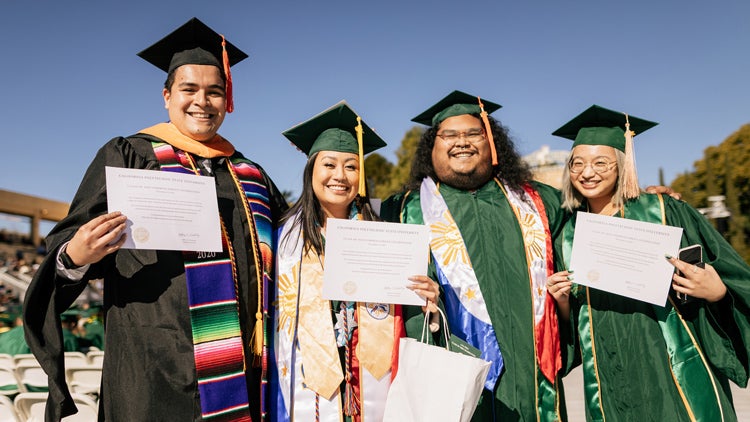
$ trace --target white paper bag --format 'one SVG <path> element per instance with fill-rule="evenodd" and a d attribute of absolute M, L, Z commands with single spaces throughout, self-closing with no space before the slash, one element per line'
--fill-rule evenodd
<path fill-rule="evenodd" d="M 423 328 L 422 342 L 409 338 L 401 338 L 399 348 L 398 371 L 388 392 L 383 421 L 404 422 L 422 422 L 427 421 L 464 422 L 470 420 L 475 410 L 491 363 L 482 359 L 451 351 L 446 348 L 425 344 L 425 329 Z M 444 315 L 440 309 L 443 320 L 443 328 L 448 346 L 448 329 Z M 425 327 L 429 318 L 429 312 L 425 317 Z"/>

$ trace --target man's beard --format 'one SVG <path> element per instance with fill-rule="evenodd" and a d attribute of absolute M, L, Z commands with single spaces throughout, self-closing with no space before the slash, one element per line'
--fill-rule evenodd
<path fill-rule="evenodd" d="M 458 189 L 467 190 L 474 190 L 480 187 L 493 178 L 491 165 L 486 167 L 478 168 L 468 173 L 459 173 L 451 171 L 444 177 L 439 179 L 439 182 Z"/>

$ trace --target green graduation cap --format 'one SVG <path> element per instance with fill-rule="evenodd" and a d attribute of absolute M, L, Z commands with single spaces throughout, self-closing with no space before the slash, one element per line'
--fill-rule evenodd
<path fill-rule="evenodd" d="M 283 135 L 309 157 L 319 151 L 332 151 L 358 154 L 360 166 L 359 195 L 365 197 L 364 154 L 374 151 L 386 145 L 385 141 L 380 138 L 355 112 L 344 100 L 313 117 L 283 132 Z"/>
<path fill-rule="evenodd" d="M 614 111 L 597 105 L 593 105 L 555 131 L 551 134 L 575 141 L 573 147 L 580 145 L 603 145 L 610 146 L 624 152 L 626 151 L 626 138 L 625 133 L 628 124 L 633 134 L 641 133 L 659 124 L 620 112 Z"/>
<path fill-rule="evenodd" d="M 466 114 L 481 114 L 481 109 L 480 104 L 482 104 L 486 112 L 490 114 L 502 107 L 502 106 L 493 102 L 482 100 L 477 96 L 470 95 L 461 91 L 455 90 L 426 110 L 411 120 L 417 123 L 429 126 L 434 126 L 446 119 L 450 117 Z"/>
<path fill-rule="evenodd" d="M 343 100 L 313 117 L 283 132 L 283 135 L 308 156 L 323 150 L 359 154 L 359 147 L 357 139 L 358 114 Z M 361 120 L 362 132 L 363 155 L 372 152 L 386 145 L 385 141 L 380 138 L 365 122 Z"/>
<path fill-rule="evenodd" d="M 214 65 L 223 71 L 226 79 L 227 112 L 233 112 L 231 67 L 248 57 L 248 55 L 226 40 L 220 35 L 195 17 L 149 47 L 138 53 L 138 56 L 162 70 L 169 73 L 180 66 L 189 64 L 200 65 Z"/>
<path fill-rule="evenodd" d="M 68 309 L 61 314 L 61 320 L 64 321 L 76 321 L 80 318 L 81 314 L 81 310 L 77 308 L 73 307 Z"/>
<path fill-rule="evenodd" d="M 603 145 L 612 147 L 623 152 L 625 156 L 621 173 L 622 194 L 624 199 L 630 199 L 637 198 L 640 193 L 635 162 L 633 143 L 633 135 L 643 132 L 659 124 L 620 112 L 614 111 L 597 105 L 593 105 L 555 131 L 551 134 L 575 141 L 573 142 L 573 148 L 579 145 Z"/>

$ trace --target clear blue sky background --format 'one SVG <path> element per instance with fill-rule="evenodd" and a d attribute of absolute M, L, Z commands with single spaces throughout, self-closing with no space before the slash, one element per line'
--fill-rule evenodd
<path fill-rule="evenodd" d="M 553 149 L 568 149 L 570 144 L 549 134 L 593 103 L 661 123 L 635 140 L 641 185 L 658 183 L 658 169 L 662 167 L 668 184 L 681 172 L 690 171 L 707 146 L 716 145 L 750 120 L 750 6 L 748 0 L 685 1 L 535 0 L 454 2 L 394 0 L 366 1 L 207 1 L 1 0 L 0 5 L 0 79 L 3 83 L 0 111 L 2 154 L 0 188 L 70 202 L 85 170 L 98 148 L 113 136 L 133 134 L 140 129 L 167 119 L 161 96 L 164 74 L 135 55 L 195 15 L 249 54 L 250 58 L 233 68 L 236 112 L 228 116 L 219 132 L 267 170 L 280 188 L 299 193 L 305 157 L 290 146 L 280 132 L 344 98 L 390 145 L 380 152 L 392 162 L 405 132 L 412 127 L 411 118 L 455 88 L 504 105 L 493 115 L 509 127 L 520 151 L 525 154 L 547 144 Z"/>

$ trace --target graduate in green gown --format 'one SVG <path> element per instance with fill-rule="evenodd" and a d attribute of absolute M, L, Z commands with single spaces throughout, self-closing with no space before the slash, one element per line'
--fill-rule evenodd
<path fill-rule="evenodd" d="M 327 300 L 322 297 L 322 285 L 325 262 L 325 235 L 328 218 L 367 220 L 378 220 L 371 207 L 365 183 L 363 155 L 384 146 L 385 142 L 362 121 L 346 102 L 342 101 L 310 119 L 284 132 L 285 136 L 309 157 L 304 170 L 302 195 L 284 216 L 278 237 L 276 297 L 273 301 L 274 343 L 270 381 L 273 406 L 270 419 L 304 421 L 331 420 L 377 421 L 383 420 L 384 404 L 394 373 L 398 343 L 404 332 L 403 320 L 416 311 L 414 318 L 422 317 L 419 308 L 389 304 L 350 302 Z M 414 283 L 411 287 L 416 293 L 432 302 L 437 302 L 439 291 L 437 284 L 423 274 L 410 278 Z"/>
<path fill-rule="evenodd" d="M 472 419 L 476 421 L 553 421 L 566 419 L 561 377 L 567 365 L 565 332 L 558 333 L 558 328 L 554 302 L 545 289 L 546 277 L 553 272 L 552 237 L 562 226 L 566 214 L 560 207 L 560 192 L 550 186 L 532 181 L 532 174 L 519 155 L 504 126 L 487 114 L 501 108 L 498 104 L 455 90 L 412 121 L 429 126 L 419 142 L 413 163 L 408 190 L 384 201 L 381 214 L 384 220 L 430 225 L 432 259 L 429 275 L 439 280 L 451 332 L 482 351 L 482 357 L 492 363 L 482 398 Z"/>
<path fill-rule="evenodd" d="M 7 354 L 13 356 L 17 354 L 26 354 L 30 353 L 30 349 L 24 337 L 24 329 L 22 320 L 20 316 L 15 318 L 15 326 L 4 333 L 0 333 L 0 354 Z"/>
<path fill-rule="evenodd" d="M 553 133 L 574 141 L 562 187 L 565 209 L 682 227 L 681 247 L 702 244 L 705 268 L 685 263 L 672 256 L 665 256 L 679 272 L 672 276 L 672 291 L 666 304 L 660 306 L 575 284 L 576 275 L 569 264 L 576 218 L 572 215 L 557 241 L 562 261 L 559 267 L 572 270 L 561 271 L 548 278 L 548 289 L 558 302 L 561 318 L 568 319 L 578 334 L 583 366 L 587 420 L 720 421 L 736 421 L 729 384 L 730 380 L 743 388 L 747 385 L 750 350 L 750 268 L 701 214 L 683 201 L 639 191 L 632 153 L 632 132 L 641 133 L 657 124 L 594 105 Z M 676 298 L 676 293 L 688 294 L 686 302 Z"/>

